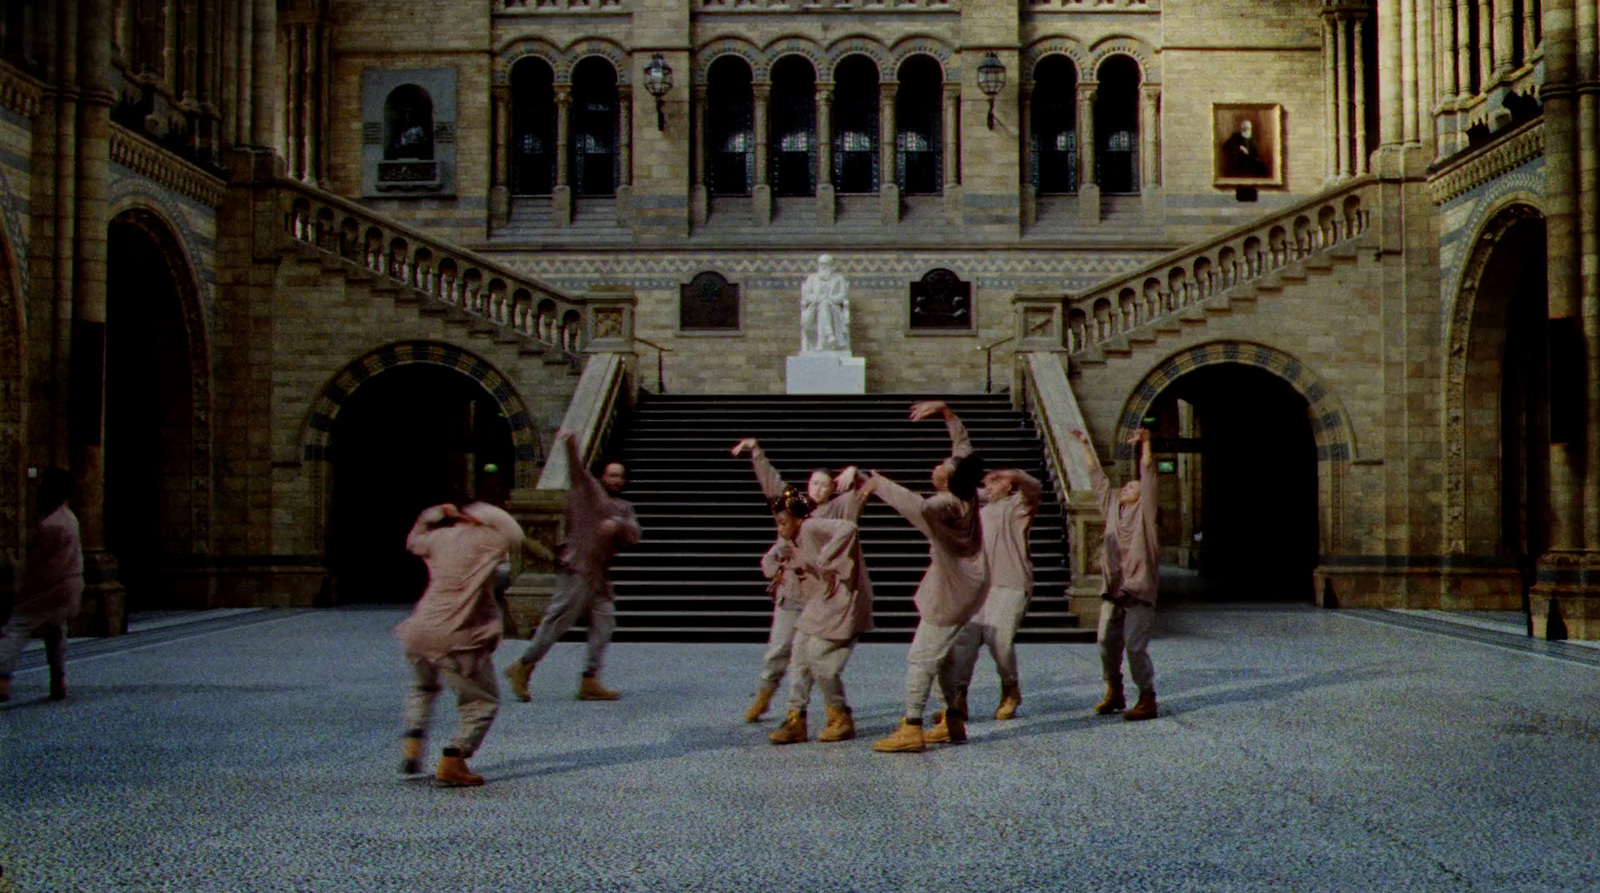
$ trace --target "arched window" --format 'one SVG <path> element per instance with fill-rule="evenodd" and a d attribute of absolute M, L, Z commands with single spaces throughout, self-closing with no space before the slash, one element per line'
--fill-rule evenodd
<path fill-rule="evenodd" d="M 1134 194 L 1140 192 L 1139 173 L 1139 120 L 1141 75 L 1137 63 L 1128 56 L 1114 55 L 1102 63 L 1099 69 L 1099 86 L 1096 92 L 1094 119 L 1096 180 L 1103 194 Z"/>
<path fill-rule="evenodd" d="M 872 60 L 862 55 L 851 55 L 842 60 L 835 69 L 835 85 L 832 116 L 833 182 L 839 194 L 877 192 L 879 179 L 879 73 Z"/>
<path fill-rule="evenodd" d="M 434 156 L 434 136 L 433 103 L 427 92 L 416 84 L 405 84 L 392 90 L 385 101 L 384 160 L 432 160 Z"/>
<path fill-rule="evenodd" d="M 895 103 L 896 149 L 896 181 L 903 194 L 936 194 L 942 192 L 942 123 L 943 71 L 937 60 L 929 55 L 913 55 L 901 65 Z"/>
<path fill-rule="evenodd" d="M 729 283 L 723 276 L 715 272 L 707 271 L 699 274 L 688 284 L 680 285 L 680 330 L 737 330 L 740 326 L 739 312 L 740 290 L 738 285 Z"/>
<path fill-rule="evenodd" d="M 780 196 L 810 196 L 815 194 L 817 181 L 816 162 L 815 72 L 808 60 L 799 56 L 784 56 L 773 65 L 770 116 L 769 174 L 774 194 Z"/>
<path fill-rule="evenodd" d="M 918 281 L 910 284 L 910 328 L 918 330 L 971 330 L 973 326 L 971 283 L 963 280 L 951 270 L 941 268 L 932 270 Z"/>
<path fill-rule="evenodd" d="M 554 101 L 554 74 L 549 64 L 541 59 L 530 57 L 517 62 L 511 72 L 512 107 L 511 192 L 518 195 L 549 195 L 553 191 L 556 163 L 556 107 Z"/>
<path fill-rule="evenodd" d="M 1078 184 L 1077 103 L 1077 71 L 1072 61 L 1066 56 L 1055 54 L 1041 59 L 1034 70 L 1034 86 L 1030 108 L 1031 117 L 1031 180 L 1038 194 L 1059 194 L 1076 193 Z"/>
<path fill-rule="evenodd" d="M 753 107 L 752 73 L 747 61 L 736 56 L 726 55 L 715 60 L 708 71 L 707 128 L 710 192 L 715 195 L 749 195 L 754 184 L 755 133 L 753 127 Z"/>
<path fill-rule="evenodd" d="M 571 145 L 574 194 L 581 196 L 610 196 L 615 194 L 618 179 L 619 107 L 616 71 L 606 59 L 591 56 L 582 60 L 574 67 L 572 79 Z"/>

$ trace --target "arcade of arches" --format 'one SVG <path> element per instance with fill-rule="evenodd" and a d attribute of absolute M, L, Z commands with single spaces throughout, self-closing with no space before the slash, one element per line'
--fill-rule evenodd
<path fill-rule="evenodd" d="M 1600 186 L 1600 137 L 1591 125 L 1600 84 L 1600 14 L 1589 0 L 1096 0 L 865 0 L 861 2 L 494 0 L 79 0 L 8 5 L 0 27 L 0 580 L 6 587 L 34 526 L 29 470 L 64 464 L 77 473 L 90 587 L 83 628 L 116 633 L 130 608 L 341 603 L 409 598 L 419 579 L 396 545 L 417 506 L 470 490 L 508 495 L 535 537 L 554 539 L 562 474 L 542 467 L 555 429 L 575 424 L 593 453 L 639 392 L 779 394 L 799 335 L 798 290 L 825 252 L 851 284 L 850 340 L 872 393 L 972 393 L 993 385 L 1031 409 L 1047 444 L 1081 426 L 1108 463 L 1131 427 L 1149 418 L 1162 443 L 1165 557 L 1207 581 L 1207 598 L 1312 600 L 1320 605 L 1525 610 L 1535 635 L 1600 638 Z M 1078 535 L 1093 529 L 1074 468 L 1051 453 L 1052 473 Z M 1070 593 L 1092 611 L 1092 571 Z"/>

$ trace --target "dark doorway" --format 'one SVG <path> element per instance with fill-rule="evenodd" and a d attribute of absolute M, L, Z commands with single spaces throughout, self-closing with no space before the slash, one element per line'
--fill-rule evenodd
<path fill-rule="evenodd" d="M 1151 409 L 1158 441 L 1157 459 L 1165 471 L 1162 492 L 1162 544 L 1190 550 L 1215 600 L 1310 602 L 1313 596 L 1312 573 L 1318 560 L 1319 532 L 1316 447 L 1305 399 L 1284 380 L 1257 367 L 1221 363 L 1185 374 L 1163 392 Z M 1177 542 L 1181 530 L 1189 542 Z"/>
<path fill-rule="evenodd" d="M 119 219 L 108 229 L 104 458 L 104 516 L 106 548 L 115 556 L 130 610 L 204 606 L 175 604 L 170 576 L 172 557 L 191 553 L 193 481 L 197 469 L 191 469 L 194 411 L 189 344 L 181 312 L 180 288 L 168 260 L 171 251 L 142 226 Z"/>
<path fill-rule="evenodd" d="M 500 499 L 509 492 L 514 453 L 509 424 L 490 395 L 469 377 L 442 367 L 419 364 L 394 367 L 363 383 L 342 406 L 330 433 L 331 504 L 327 538 L 328 558 L 336 603 L 408 603 L 418 598 L 428 582 L 424 564 L 406 551 L 405 538 L 420 510 L 443 502 L 473 498 Z"/>

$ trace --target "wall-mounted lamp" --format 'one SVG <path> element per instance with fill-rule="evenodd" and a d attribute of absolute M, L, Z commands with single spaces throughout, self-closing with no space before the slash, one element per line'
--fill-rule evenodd
<path fill-rule="evenodd" d="M 1006 79 L 1006 68 L 994 52 L 988 52 L 977 68 L 978 86 L 989 100 L 987 123 L 988 129 L 993 130 L 995 126 L 994 103 L 996 95 L 1003 89 Z"/>
<path fill-rule="evenodd" d="M 671 67 L 660 53 L 655 53 L 644 68 L 645 87 L 656 101 L 658 131 L 664 130 L 664 110 L 663 98 L 673 87 L 673 72 Z"/>

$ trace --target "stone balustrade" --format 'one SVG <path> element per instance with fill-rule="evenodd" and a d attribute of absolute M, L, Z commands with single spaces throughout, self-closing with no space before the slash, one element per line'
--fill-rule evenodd
<path fill-rule="evenodd" d="M 1065 347 L 1072 353 L 1088 350 L 1134 330 L 1180 312 L 1238 286 L 1254 282 L 1286 266 L 1354 240 L 1367 232 L 1376 195 L 1375 180 L 1363 177 L 1249 225 L 1238 228 L 1147 265 L 1085 293 L 1066 297 Z"/>
<path fill-rule="evenodd" d="M 841 11 L 864 10 L 880 11 L 886 9 L 905 10 L 926 9 L 951 10 L 957 7 L 955 0 L 698 0 L 697 7 L 702 10 L 712 12 L 736 12 L 778 10 L 813 12 L 821 10 L 836 10 Z"/>
<path fill-rule="evenodd" d="M 597 319 L 592 301 L 567 296 L 476 255 L 374 213 L 359 205 L 297 182 L 285 181 L 283 187 L 285 220 L 289 237 L 393 280 L 550 349 L 574 356 L 597 339 L 631 339 L 631 331 L 612 331 L 631 321 L 609 307 Z"/>

